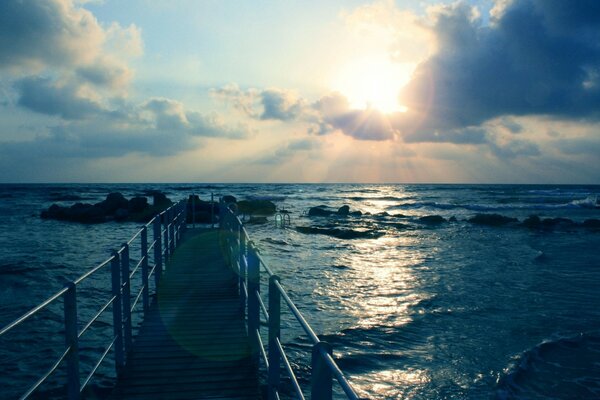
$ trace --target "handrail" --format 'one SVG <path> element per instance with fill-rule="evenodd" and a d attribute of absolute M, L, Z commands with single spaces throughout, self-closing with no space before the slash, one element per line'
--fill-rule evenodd
<path fill-rule="evenodd" d="M 154 274 L 156 292 L 164 265 L 181 239 L 181 233 L 186 227 L 187 201 L 182 200 L 156 215 L 121 246 L 107 259 L 82 275 L 50 297 L 1 329 L 0 337 L 21 325 L 31 317 L 62 297 L 64 301 L 64 318 L 66 345 L 61 355 L 52 365 L 19 399 L 26 399 L 38 390 L 64 361 L 68 362 L 67 391 L 69 400 L 79 399 L 96 372 L 111 350 L 115 350 L 115 367 L 118 376 L 122 372 L 126 355 L 130 350 L 132 330 L 132 312 L 139 303 L 140 298 L 144 297 L 144 315 L 147 309 L 149 290 L 148 278 Z M 112 286 L 112 295 L 84 325 L 78 332 L 77 311 L 77 287 L 98 271 L 107 266 L 111 266 Z M 85 378 L 82 385 L 79 367 L 79 341 L 93 325 L 110 307 L 113 312 L 113 335 L 110 342 Z M 129 248 L 136 240 L 140 240 L 142 253 L 132 272 L 129 271 Z M 131 279 L 142 269 L 142 283 L 133 303 L 131 306 Z M 151 227 L 154 231 L 154 238 L 149 242 L 147 232 Z M 153 250 L 153 265 L 148 265 Z"/>
<path fill-rule="evenodd" d="M 311 398 L 315 400 L 332 399 L 332 385 L 333 377 L 338 382 L 348 399 L 359 400 L 358 396 L 334 360 L 331 347 L 328 343 L 321 341 L 281 284 L 280 279 L 266 263 L 249 237 L 248 233 L 241 221 L 225 203 L 221 201 L 219 221 L 223 236 L 226 255 L 233 269 L 239 272 L 239 292 L 246 318 L 251 346 L 263 359 L 267 374 L 268 399 L 279 399 L 280 369 L 282 363 L 299 400 L 304 399 L 304 395 L 282 345 L 280 338 L 280 311 L 281 298 L 312 343 L 312 359 Z M 269 278 L 268 292 L 269 304 L 268 310 L 261 296 L 260 283 L 260 272 L 262 268 Z M 265 315 L 268 326 L 268 356 L 260 335 L 260 313 Z"/>

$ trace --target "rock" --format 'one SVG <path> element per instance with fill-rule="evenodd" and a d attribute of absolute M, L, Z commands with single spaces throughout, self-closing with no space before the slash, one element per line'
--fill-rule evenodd
<path fill-rule="evenodd" d="M 272 215 L 276 213 L 276 205 L 272 202 L 268 200 L 244 200 L 237 203 L 239 213 L 249 215 L 258 215 L 263 216 Z"/>
<path fill-rule="evenodd" d="M 344 216 L 345 216 L 349 215 L 350 211 L 350 207 L 348 205 L 344 205 L 340 207 L 337 212 L 337 215 Z"/>
<path fill-rule="evenodd" d="M 114 219 L 117 221 L 123 221 L 127 220 L 129 216 L 129 212 L 128 210 L 124 208 L 119 208 L 114 214 Z"/>
<path fill-rule="evenodd" d="M 424 216 L 419 218 L 418 221 L 422 223 L 431 225 L 440 224 L 446 222 L 446 219 L 438 215 L 427 215 L 429 216 Z"/>
<path fill-rule="evenodd" d="M 121 221 L 146 222 L 172 204 L 170 200 L 163 195 L 158 195 L 158 199 L 159 206 L 149 206 L 145 197 L 135 197 L 128 201 L 121 193 L 115 192 L 107 195 L 106 199 L 96 204 L 76 203 L 68 207 L 64 207 L 54 204 L 46 210 L 42 211 L 41 218 L 69 221 L 84 223 L 100 223 L 112 220 Z"/>
<path fill-rule="evenodd" d="M 203 223 L 211 223 L 211 216 L 217 221 L 219 213 L 218 205 L 214 202 L 204 201 L 200 199 L 198 195 L 189 195 L 187 203 L 187 222 L 190 223 L 194 222 Z"/>
<path fill-rule="evenodd" d="M 518 222 L 517 218 L 507 217 L 502 215 L 496 214 L 478 214 L 468 220 L 470 222 L 476 224 L 494 226 L 500 226 L 505 225 L 511 223 Z"/>
<path fill-rule="evenodd" d="M 251 224 L 256 225 L 261 224 L 265 224 L 268 222 L 267 217 L 263 216 L 251 216 L 247 222 L 245 223 L 247 224 Z"/>
<path fill-rule="evenodd" d="M 333 212 L 333 211 L 323 208 L 326 206 L 318 206 L 314 207 L 310 207 L 308 214 L 310 216 L 316 216 L 320 217 L 329 216 L 334 213 Z"/>
<path fill-rule="evenodd" d="M 541 219 L 536 215 L 530 215 L 529 217 L 525 219 L 522 223 L 522 225 L 528 228 L 540 228 L 541 224 Z"/>
<path fill-rule="evenodd" d="M 297 226 L 296 229 L 298 232 L 306 234 L 320 234 L 335 237 L 341 239 L 377 238 L 384 235 L 384 233 L 378 231 L 372 230 L 354 230 L 348 229 L 330 228 L 326 228 L 307 226 Z"/>
<path fill-rule="evenodd" d="M 118 192 L 114 192 L 108 194 L 105 200 L 97 204 L 97 205 L 103 209 L 106 214 L 114 214 L 118 209 L 123 208 L 128 208 L 128 202 L 122 194 Z"/>
<path fill-rule="evenodd" d="M 570 228 L 576 226 L 575 222 L 571 220 L 566 218 L 562 218 L 558 217 L 559 218 L 546 218 L 541 221 L 541 224 L 543 228 L 551 229 L 554 228 L 558 227 L 565 228 Z"/>
<path fill-rule="evenodd" d="M 164 193 L 160 192 L 155 192 L 152 194 L 153 200 L 153 207 L 158 208 L 164 209 L 169 207 L 174 203 L 169 199 L 168 199 Z"/>
<path fill-rule="evenodd" d="M 230 195 L 226 195 L 221 198 L 223 202 L 228 204 L 231 203 L 237 203 L 237 199 L 234 196 Z"/>
<path fill-rule="evenodd" d="M 457 218 L 455 216 L 451 216 L 449 219 L 449 222 L 457 222 Z"/>
<path fill-rule="evenodd" d="M 149 206 L 148 201 L 146 197 L 137 196 L 129 200 L 127 208 L 129 212 L 134 213 L 139 213 L 145 211 Z"/>
<path fill-rule="evenodd" d="M 590 229 L 600 229 L 600 220 L 596 219 L 587 219 L 582 223 L 583 227 Z"/>
<path fill-rule="evenodd" d="M 357 211 L 353 211 L 349 213 L 350 216 L 357 217 L 361 216 L 364 214 L 359 210 L 355 210 Z"/>

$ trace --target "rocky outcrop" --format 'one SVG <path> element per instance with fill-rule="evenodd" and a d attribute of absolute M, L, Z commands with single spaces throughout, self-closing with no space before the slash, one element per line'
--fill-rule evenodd
<path fill-rule="evenodd" d="M 308 216 L 317 217 L 340 216 L 361 216 L 362 212 L 357 210 L 355 211 L 350 211 L 350 207 L 347 205 L 342 206 L 336 211 L 333 210 L 324 205 L 318 205 L 320 206 L 311 207 L 308 212 Z"/>
<path fill-rule="evenodd" d="M 187 202 L 187 222 L 190 223 L 194 222 L 199 223 L 210 223 L 218 220 L 219 210 L 217 202 L 204 201 L 200 199 L 198 195 L 189 195 Z M 215 219 L 211 222 L 211 217 Z"/>
<path fill-rule="evenodd" d="M 237 202 L 238 212 L 245 215 L 252 216 L 267 216 L 274 215 L 277 210 L 276 205 L 272 202 L 268 200 L 242 200 Z"/>
<path fill-rule="evenodd" d="M 509 217 L 498 214 L 478 214 L 473 217 L 467 220 L 472 223 L 481 225 L 498 226 L 506 225 L 506 224 L 518 222 L 516 218 Z"/>
<path fill-rule="evenodd" d="M 79 202 L 69 206 L 62 206 L 55 204 L 51 205 L 47 210 L 42 211 L 40 218 L 85 223 L 100 223 L 112 221 L 147 222 L 155 215 L 159 213 L 173 204 L 163 193 L 155 193 L 153 196 L 153 204 L 149 205 L 146 197 L 138 196 L 128 200 L 119 192 L 114 192 L 108 194 L 105 200 L 95 204 L 83 203 Z"/>

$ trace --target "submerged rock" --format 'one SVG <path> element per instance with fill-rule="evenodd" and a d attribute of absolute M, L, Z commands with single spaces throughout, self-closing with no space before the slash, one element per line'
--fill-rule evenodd
<path fill-rule="evenodd" d="M 371 238 L 371 239 L 380 237 L 384 235 L 384 233 L 378 231 L 372 230 L 355 230 L 347 229 L 331 228 L 327 228 L 307 226 L 299 226 L 295 228 L 298 232 L 306 234 L 320 234 L 335 237 L 341 239 L 348 239 Z"/>
<path fill-rule="evenodd" d="M 335 213 L 331 210 L 326 209 L 325 206 L 317 206 L 315 207 L 311 207 L 308 212 L 309 217 L 310 216 L 329 216 Z"/>
<path fill-rule="evenodd" d="M 470 222 L 476 224 L 494 226 L 500 226 L 505 225 L 510 223 L 519 222 L 516 218 L 509 217 L 498 214 L 478 214 L 473 217 L 467 220 Z"/>
<path fill-rule="evenodd" d="M 190 223 L 196 222 L 197 223 L 211 223 L 211 216 L 215 221 L 218 219 L 219 211 L 217 203 L 208 201 L 204 201 L 200 199 L 198 195 L 189 195 L 187 202 L 187 222 Z"/>
<path fill-rule="evenodd" d="M 440 224 L 446 222 L 447 222 L 446 219 L 438 215 L 427 215 L 429 216 L 424 216 L 419 218 L 418 221 L 425 224 L 434 225 Z"/>
<path fill-rule="evenodd" d="M 337 212 L 337 215 L 344 216 L 345 216 L 349 215 L 350 211 L 350 207 L 348 205 L 344 205 L 340 207 Z"/>
<path fill-rule="evenodd" d="M 596 219 L 588 219 L 583 222 L 583 227 L 590 229 L 600 229 L 600 220 Z"/>
<path fill-rule="evenodd" d="M 249 215 L 258 215 L 263 216 L 274 215 L 276 212 L 276 205 L 272 202 L 268 200 L 244 200 L 237 202 L 237 204 L 239 213 Z"/>

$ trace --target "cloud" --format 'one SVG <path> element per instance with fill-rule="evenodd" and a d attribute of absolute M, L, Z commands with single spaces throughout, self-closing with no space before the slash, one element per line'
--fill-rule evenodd
<path fill-rule="evenodd" d="M 50 115 L 56 115 L 68 120 L 75 119 L 81 119 L 98 113 L 102 111 L 102 107 L 96 100 L 87 97 L 77 87 L 70 84 L 61 85 L 46 78 L 32 77 L 22 79 L 16 83 L 16 87 L 19 93 L 18 105 L 39 113 Z"/>
<path fill-rule="evenodd" d="M 267 89 L 260 92 L 260 100 L 263 110 L 259 118 L 265 120 L 270 119 L 286 121 L 297 119 L 302 112 L 305 106 L 303 101 L 291 92 L 278 89 Z"/>
<path fill-rule="evenodd" d="M 394 139 L 394 130 L 387 115 L 375 109 L 368 109 L 362 110 L 352 109 L 347 98 L 339 92 L 333 92 L 324 96 L 312 103 L 291 91 L 275 88 L 261 90 L 255 89 L 241 90 L 236 84 L 231 84 L 222 88 L 210 90 L 213 96 L 231 104 L 246 116 L 258 120 L 277 120 L 288 123 L 295 122 L 302 122 L 309 125 L 307 131 L 313 134 L 324 135 L 337 130 L 358 140 L 373 140 L 377 141 Z"/>
<path fill-rule="evenodd" d="M 433 10 L 433 24 L 430 28 L 437 40 L 437 51 L 417 67 L 412 80 L 400 94 L 401 102 L 410 109 L 408 113 L 396 116 L 393 125 L 414 141 L 430 141 L 433 132 L 450 131 L 456 132 L 466 128 L 479 126 L 489 120 L 502 116 L 546 115 L 561 119 L 600 120 L 600 4 L 595 1 L 564 2 L 541 0 L 502 1 L 494 8 L 490 25 L 484 25 L 475 10 L 463 2 L 437 7 Z"/>
<path fill-rule="evenodd" d="M 257 164 L 276 165 L 280 165 L 296 155 L 301 154 L 304 159 L 314 157 L 313 152 L 321 148 L 321 144 L 313 138 L 306 138 L 304 139 L 295 139 L 280 147 L 272 153 L 262 157 L 255 161 Z"/>

